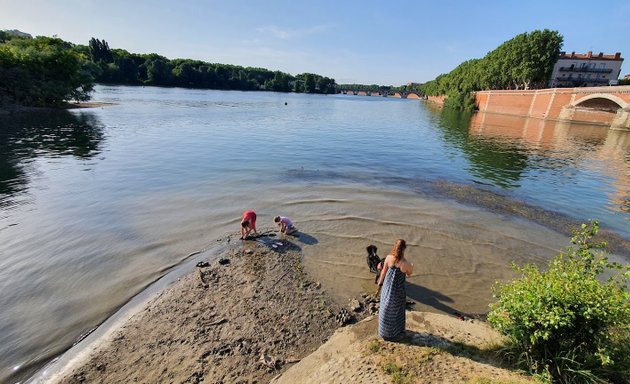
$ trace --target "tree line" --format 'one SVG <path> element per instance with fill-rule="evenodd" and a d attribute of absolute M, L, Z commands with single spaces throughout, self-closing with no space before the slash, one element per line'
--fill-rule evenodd
<path fill-rule="evenodd" d="M 559 56 L 563 41 L 563 37 L 559 32 L 546 29 L 520 34 L 505 42 L 482 58 L 469 60 L 462 63 L 449 73 L 443 74 L 421 86 L 422 92 L 427 95 L 447 95 L 445 106 L 463 109 L 474 109 L 474 96 L 472 92 L 482 90 L 509 89 L 537 89 L 546 87 Z"/>
<path fill-rule="evenodd" d="M 76 45 L 55 37 L 35 37 L 16 31 L 0 31 L 0 102 L 37 106 L 48 106 L 59 105 L 70 100 L 87 100 L 95 82 L 111 84 L 168 86 L 195 88 L 230 90 L 261 90 L 283 92 L 318 93 L 327 94 L 336 92 L 335 79 L 311 73 L 303 73 L 295 76 L 279 71 L 271 71 L 264 68 L 246 67 L 187 59 L 170 59 L 157 54 L 134 54 L 122 49 L 112 49 L 106 41 L 92 38 L 87 45 Z"/>
<path fill-rule="evenodd" d="M 212 63 L 199 60 L 183 59 L 175 59 L 171 60 L 158 54 L 134 54 L 122 49 L 111 49 L 106 41 L 92 38 L 87 46 L 77 46 L 77 50 L 88 56 L 93 64 L 95 78 L 97 82 L 114 84 L 172 86 L 195 88 L 235 90 L 263 90 L 283 92 L 318 93 L 326 94 L 335 92 L 336 83 L 334 79 L 311 73 L 303 73 L 296 76 L 279 71 L 272 71 L 264 68 L 246 67 L 235 65 Z"/>

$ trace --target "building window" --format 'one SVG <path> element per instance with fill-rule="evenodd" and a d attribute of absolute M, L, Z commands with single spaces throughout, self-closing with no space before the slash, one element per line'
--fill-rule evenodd
<path fill-rule="evenodd" d="M 605 63 L 601 63 L 600 66 L 601 69 L 605 69 Z"/>

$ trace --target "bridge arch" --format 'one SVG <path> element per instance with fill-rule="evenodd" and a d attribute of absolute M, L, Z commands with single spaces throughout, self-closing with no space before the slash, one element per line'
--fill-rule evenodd
<path fill-rule="evenodd" d="M 591 108 L 603 110 L 615 111 L 619 109 L 627 109 L 630 107 L 630 103 L 625 102 L 624 100 L 617 96 L 609 94 L 599 93 L 595 93 L 576 100 L 569 105 L 572 107 L 578 107 Z"/>

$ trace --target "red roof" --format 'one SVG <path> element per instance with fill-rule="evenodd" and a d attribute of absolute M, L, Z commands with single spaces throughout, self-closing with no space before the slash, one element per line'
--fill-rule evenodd
<path fill-rule="evenodd" d="M 586 52 L 588 53 L 582 54 L 577 54 L 574 52 L 568 53 L 564 52 L 560 52 L 559 59 L 580 59 L 587 60 L 591 59 L 602 60 L 612 60 L 621 61 L 625 60 L 621 56 L 620 52 L 613 54 L 603 54 L 601 51 L 599 54 L 595 54 L 591 51 Z"/>

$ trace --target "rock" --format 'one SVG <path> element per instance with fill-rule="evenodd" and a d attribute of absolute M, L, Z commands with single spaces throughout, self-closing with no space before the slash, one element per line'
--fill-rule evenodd
<path fill-rule="evenodd" d="M 204 268 L 209 266 L 210 265 L 209 262 L 205 261 L 201 261 L 196 264 L 196 267 L 200 268 Z"/>
<path fill-rule="evenodd" d="M 261 364 L 262 364 L 266 366 L 271 369 L 276 369 L 276 365 L 277 361 L 269 355 L 265 353 L 262 353 L 259 360 Z"/>
<path fill-rule="evenodd" d="M 318 289 L 322 288 L 321 287 L 321 282 L 317 281 L 315 284 L 315 288 Z"/>
<path fill-rule="evenodd" d="M 252 254 L 254 251 L 251 249 L 246 249 L 244 252 L 247 254 Z"/>
<path fill-rule="evenodd" d="M 353 318 L 348 311 L 344 308 L 339 311 L 339 312 L 335 317 L 335 321 L 341 326 L 345 325 L 351 322 Z"/>
<path fill-rule="evenodd" d="M 356 312 L 358 312 L 361 308 L 362 306 L 360 302 L 355 298 L 354 298 L 350 301 L 349 306 L 350 310 Z"/>
<path fill-rule="evenodd" d="M 219 259 L 218 263 L 221 265 L 226 265 L 230 264 L 230 260 L 225 258 L 220 258 L 222 259 Z"/>

